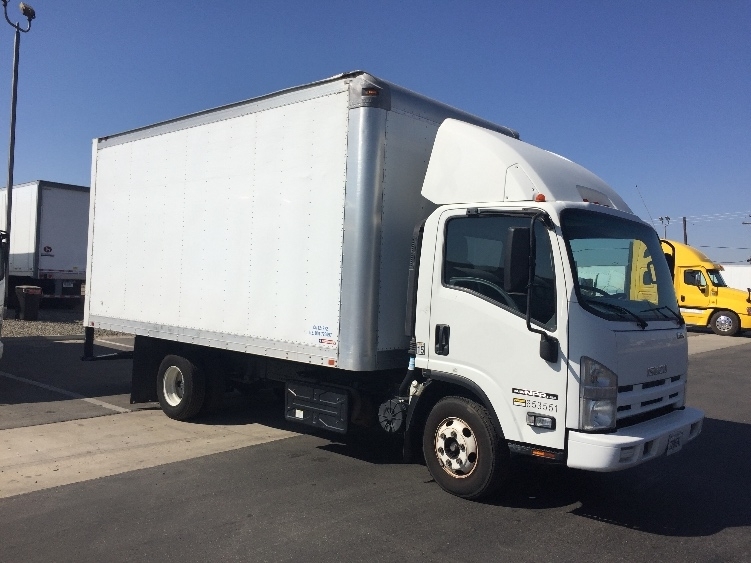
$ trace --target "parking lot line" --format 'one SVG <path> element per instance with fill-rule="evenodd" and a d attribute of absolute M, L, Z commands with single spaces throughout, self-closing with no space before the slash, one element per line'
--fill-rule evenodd
<path fill-rule="evenodd" d="M 100 339 L 96 339 L 94 343 L 100 344 L 104 344 L 125 348 L 131 350 L 133 350 L 133 346 L 131 345 Z"/>
<path fill-rule="evenodd" d="M 0 371 L 0 376 L 23 383 L 34 386 L 75 399 L 84 401 L 97 406 L 120 413 L 126 413 L 132 411 L 97 399 L 86 397 L 83 395 L 46 384 Z"/>

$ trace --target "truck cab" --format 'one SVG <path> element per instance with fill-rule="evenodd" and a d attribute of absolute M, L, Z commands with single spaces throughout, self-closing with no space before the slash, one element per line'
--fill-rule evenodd
<path fill-rule="evenodd" d="M 743 330 L 751 329 L 751 293 L 728 287 L 722 276 L 723 267 L 717 264 L 696 248 L 672 240 L 661 240 L 662 247 L 671 268 L 681 313 L 688 325 L 708 327 L 717 334 L 725 336 L 735 336 Z"/>
<path fill-rule="evenodd" d="M 608 185 L 587 170 L 552 153 L 464 124 L 452 124 L 449 119 L 440 127 L 423 187 L 423 196 L 441 206 L 427 219 L 423 231 L 415 330 L 416 365 L 427 379 L 424 395 L 434 387 L 468 389 L 486 405 L 496 433 L 507 446 L 499 446 L 500 457 L 512 452 L 562 462 L 571 467 L 596 471 L 613 471 L 631 467 L 666 453 L 672 454 L 700 433 L 703 413 L 685 406 L 687 347 L 685 323 L 680 316 L 670 272 L 656 231 L 637 217 Z M 490 471 L 480 464 L 480 452 L 494 449 L 476 432 L 482 418 L 466 411 L 473 424 L 462 417 L 463 404 L 457 397 L 450 410 L 438 401 L 426 419 L 422 443 L 429 469 L 440 485 L 461 497 L 471 482 Z M 502 185 L 483 174 L 488 170 L 501 172 Z M 450 176 L 443 167 L 444 158 L 453 162 Z M 487 160 L 478 167 L 477 155 Z"/>

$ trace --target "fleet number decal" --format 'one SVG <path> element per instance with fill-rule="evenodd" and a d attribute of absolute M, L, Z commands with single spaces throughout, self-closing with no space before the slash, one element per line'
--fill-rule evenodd
<path fill-rule="evenodd" d="M 534 410 L 539 411 L 553 412 L 557 413 L 557 404 L 553 403 L 548 403 L 537 400 L 526 399 L 522 398 L 514 398 L 513 401 L 514 406 L 523 407 Z"/>

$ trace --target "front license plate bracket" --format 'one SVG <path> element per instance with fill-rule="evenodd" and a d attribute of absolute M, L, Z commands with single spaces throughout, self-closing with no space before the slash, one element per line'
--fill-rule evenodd
<path fill-rule="evenodd" d="M 678 431 L 669 434 L 666 452 L 666 455 L 670 455 L 677 452 L 681 449 L 682 445 L 682 431 Z"/>

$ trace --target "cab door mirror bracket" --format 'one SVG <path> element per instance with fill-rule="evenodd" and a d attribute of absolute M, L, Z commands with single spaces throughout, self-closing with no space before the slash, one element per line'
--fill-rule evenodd
<path fill-rule="evenodd" d="M 557 339 L 546 332 L 531 326 L 531 290 L 535 277 L 536 238 L 534 230 L 535 222 L 539 219 L 547 228 L 551 228 L 545 220 L 547 215 L 541 212 L 534 215 L 531 219 L 529 227 L 509 229 L 504 266 L 504 284 L 506 291 L 518 291 L 520 287 L 526 289 L 527 297 L 525 321 L 528 330 L 541 336 L 539 351 L 540 357 L 550 363 L 558 362 L 559 348 L 559 343 Z"/>

